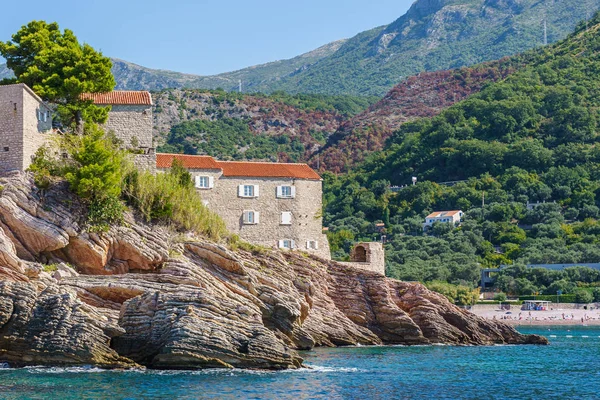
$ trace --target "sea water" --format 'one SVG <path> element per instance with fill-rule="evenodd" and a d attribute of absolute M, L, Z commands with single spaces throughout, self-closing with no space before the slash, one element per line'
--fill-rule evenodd
<path fill-rule="evenodd" d="M 303 353 L 309 368 L 292 371 L 273 372 L 233 370 L 175 371 L 105 371 L 93 368 L 52 368 L 0 369 L 0 399 L 139 399 L 143 398 L 168 399 L 227 399 L 231 398 L 254 399 L 523 399 L 600 399 L 600 327 L 538 327 L 519 329 L 524 333 L 534 333 L 546 335 L 552 341 L 550 346 L 491 346 L 487 347 L 423 346 L 412 347 L 398 346 L 377 346 L 338 348 L 333 349 L 323 348 Z"/>

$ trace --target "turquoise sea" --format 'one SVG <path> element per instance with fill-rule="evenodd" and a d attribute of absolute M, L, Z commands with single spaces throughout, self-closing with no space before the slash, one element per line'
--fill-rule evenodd
<path fill-rule="evenodd" d="M 430 346 L 408 347 L 399 346 L 320 349 L 304 353 L 309 369 L 279 372 L 206 370 L 202 371 L 103 371 L 92 368 L 61 369 L 55 368 L 0 369 L 0 399 L 7 399 L 227 399 L 231 398 L 254 399 L 520 399 L 600 399 L 600 327 L 521 328 L 523 333 L 536 333 L 548 336 L 551 341 L 551 346 L 507 346 L 473 347 Z"/>

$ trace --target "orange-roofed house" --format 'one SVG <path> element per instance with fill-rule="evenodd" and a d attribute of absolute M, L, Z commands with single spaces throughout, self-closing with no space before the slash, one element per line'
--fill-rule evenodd
<path fill-rule="evenodd" d="M 107 121 L 103 127 L 108 132 L 112 132 L 122 143 L 122 147 L 135 153 L 134 162 L 138 167 L 153 171 L 155 166 L 155 149 L 153 143 L 152 99 L 149 91 L 114 91 L 105 93 L 87 93 L 82 95 L 83 99 L 90 100 L 97 106 L 111 106 Z"/>
<path fill-rule="evenodd" d="M 170 168 L 174 160 L 178 159 L 191 174 L 196 188 L 206 205 L 223 218 L 229 231 L 237 234 L 246 241 L 272 248 L 304 250 L 330 260 L 329 246 L 322 227 L 322 178 L 306 164 L 255 162 L 219 161 L 207 156 L 201 156 L 158 153 L 156 157 L 156 171 L 165 171 Z"/>
<path fill-rule="evenodd" d="M 460 210 L 453 210 L 451 211 L 440 211 L 434 212 L 427 216 L 423 225 L 423 229 L 426 230 L 432 227 L 434 223 L 438 222 L 443 223 L 450 223 L 454 225 L 454 226 L 461 222 L 464 213 Z"/>

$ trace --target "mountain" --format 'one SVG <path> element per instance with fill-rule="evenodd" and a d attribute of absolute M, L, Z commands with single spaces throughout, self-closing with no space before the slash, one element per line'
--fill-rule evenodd
<path fill-rule="evenodd" d="M 547 36 L 549 44 L 564 38 L 579 21 L 586 19 L 586 12 L 592 12 L 600 8 L 600 0 L 591 0 L 584 2 L 577 0 L 438 0 L 417 0 L 407 13 L 389 25 L 361 33 L 347 41 L 338 51 L 305 69 L 269 85 L 260 85 L 248 88 L 262 91 L 283 90 L 290 92 L 303 92 L 337 94 L 343 93 L 356 95 L 369 94 L 382 95 L 394 85 L 406 77 L 420 72 L 456 68 L 496 59 L 543 45 L 543 19 L 547 15 Z"/>
<path fill-rule="evenodd" d="M 147 90 L 154 91 L 172 88 L 201 88 L 210 89 L 225 88 L 232 91 L 238 91 L 240 79 L 244 85 L 249 84 L 253 86 L 260 85 L 266 85 L 298 71 L 307 68 L 323 58 L 332 54 L 342 46 L 345 40 L 339 40 L 320 47 L 314 50 L 287 60 L 281 60 L 259 65 L 228 73 L 211 76 L 204 76 L 165 70 L 147 68 L 121 59 L 111 58 L 113 65 L 112 71 L 117 83 L 116 90 Z M 12 73 L 4 64 L 0 64 L 0 79 L 13 77 Z"/>
<path fill-rule="evenodd" d="M 326 144 L 311 156 L 309 163 L 320 170 L 338 173 L 347 171 L 359 164 L 373 152 L 382 150 L 388 138 L 405 123 L 424 117 L 433 117 L 443 110 L 475 93 L 479 92 L 484 85 L 504 78 L 523 64 L 515 57 L 482 64 L 472 67 L 465 67 L 457 69 L 422 73 L 408 78 L 396 86 L 379 101 L 363 112 L 343 122 L 333 135 L 329 137 Z"/>
<path fill-rule="evenodd" d="M 575 295 L 577 289 L 600 284 L 600 275 L 586 275 L 588 270 L 528 271 L 525 264 L 575 263 L 596 263 L 600 261 L 600 115 L 600 88 L 597 77 L 600 69 L 600 13 L 587 23 L 581 23 L 567 39 L 519 57 L 523 64 L 505 78 L 483 86 L 480 91 L 444 110 L 436 116 L 417 119 L 403 124 L 391 135 L 382 151 L 373 154 L 346 175 L 325 174 L 324 195 L 325 203 L 324 220 L 329 228 L 333 252 L 340 258 L 352 240 L 365 240 L 381 237 L 381 222 L 385 223 L 387 274 L 399 279 L 459 283 L 477 286 L 480 268 L 512 264 L 516 265 L 498 279 L 496 289 L 519 295 L 536 293 L 553 294 L 558 290 Z M 465 213 L 461 225 L 435 224 L 429 232 L 423 232 L 423 221 L 431 211 L 461 210 Z M 411 185 L 411 177 L 417 177 L 417 184 Z"/>
<path fill-rule="evenodd" d="M 305 161 L 325 144 L 330 135 L 340 127 L 343 121 L 361 112 L 378 99 L 365 97 L 311 95 L 290 95 L 283 93 L 265 94 L 244 94 L 219 90 L 185 89 L 170 89 L 153 94 L 155 138 L 159 151 L 192 154 L 208 154 L 221 159 L 246 159 L 280 161 Z"/>
<path fill-rule="evenodd" d="M 202 76 L 162 70 L 153 70 L 114 58 L 113 72 L 118 83 L 117 89 L 144 90 L 161 90 L 167 88 L 222 88 L 228 91 L 237 91 L 241 79 L 244 92 L 262 92 L 285 91 L 291 93 L 305 93 L 371 95 L 383 96 L 387 91 L 407 77 L 421 72 L 459 68 L 497 59 L 543 45 L 544 41 L 544 19 L 547 26 L 547 42 L 552 43 L 564 38 L 578 23 L 600 8 L 600 0 L 417 0 L 406 14 L 390 24 L 360 33 L 350 39 L 337 41 L 291 59 L 278 61 L 211 76 Z M 0 65 L 0 80 L 3 73 Z"/>

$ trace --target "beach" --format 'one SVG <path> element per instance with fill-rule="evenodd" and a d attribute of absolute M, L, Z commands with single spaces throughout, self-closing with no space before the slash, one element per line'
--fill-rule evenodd
<path fill-rule="evenodd" d="M 514 306 L 509 310 L 503 310 L 498 306 L 495 307 L 491 306 L 476 306 L 469 311 L 479 316 L 489 320 L 496 319 L 514 325 L 567 325 L 600 326 L 600 308 L 593 307 L 593 309 L 573 308 L 563 307 L 559 304 L 546 311 L 531 311 L 521 310 L 519 306 Z"/>

